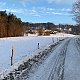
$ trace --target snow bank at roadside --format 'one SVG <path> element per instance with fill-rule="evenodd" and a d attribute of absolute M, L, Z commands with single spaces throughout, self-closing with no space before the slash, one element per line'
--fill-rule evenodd
<path fill-rule="evenodd" d="M 1 69 L 0 73 L 4 70 L 9 68 L 10 66 L 10 61 L 11 55 L 12 45 L 14 48 L 14 60 L 13 58 L 14 62 L 15 63 L 20 60 L 24 58 L 25 58 L 25 56 L 33 55 L 31 54 L 34 53 L 37 49 L 37 44 L 40 43 L 40 49 L 44 48 L 46 45 L 50 45 L 49 44 L 54 42 L 55 44 L 58 40 L 59 42 L 59 39 L 62 39 L 66 37 L 74 37 L 74 35 L 61 33 L 58 33 L 58 34 L 47 36 L 33 36 L 29 35 L 31 36 L 19 37 L 14 37 L 4 38 L 0 38 L 0 69 Z"/>
<path fill-rule="evenodd" d="M 10 69 L 6 70 L 4 76 L 2 73 L 1 75 L 1 79 L 5 77 L 5 78 L 9 78 L 10 80 L 11 76 L 14 76 L 14 78 L 19 76 L 17 75 L 19 74 L 23 74 L 23 73 L 26 69 L 27 71 L 31 70 L 31 67 L 38 62 L 38 63 L 42 61 L 42 58 L 44 60 L 46 56 L 47 55 L 51 52 L 52 48 L 58 44 L 58 41 L 57 43 L 45 45 L 47 46 L 41 49 L 39 49 L 31 54 L 32 55 L 26 56 L 21 60 L 20 60 L 16 63 L 12 65 Z M 10 75 L 11 74 L 13 75 Z"/>
<path fill-rule="evenodd" d="M 72 34 L 60 33 L 55 33 L 57 34 L 52 34 L 49 36 L 60 37 L 72 37 L 76 36 Z"/>

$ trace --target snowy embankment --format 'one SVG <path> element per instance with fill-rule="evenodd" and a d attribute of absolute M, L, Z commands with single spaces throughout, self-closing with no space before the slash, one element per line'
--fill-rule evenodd
<path fill-rule="evenodd" d="M 34 67 L 39 65 L 42 64 L 43 61 L 46 60 L 46 59 L 48 56 L 52 51 L 53 47 L 57 47 L 55 46 L 60 42 L 56 42 L 58 43 L 48 45 L 42 49 L 35 51 L 33 54 L 28 57 L 27 56 L 13 65 L 11 68 L 6 71 L 4 75 L 3 74 L 2 77 L 4 76 L 5 78 L 5 80 L 8 79 L 12 80 L 13 79 L 14 80 L 22 78 L 20 79 L 22 79 L 25 74 L 25 72 L 26 74 L 27 72 L 26 77 L 28 77 L 30 72 L 33 68 Z"/>
<path fill-rule="evenodd" d="M 38 69 L 34 68 L 36 69 L 33 69 L 32 73 L 30 73 L 28 79 L 26 73 L 28 72 L 25 72 L 25 75 L 22 75 L 18 78 L 21 78 L 18 80 L 80 80 L 80 63 L 79 65 L 80 61 L 80 35 L 79 37 L 77 36 L 78 37 L 68 38 L 63 41 L 62 42 L 61 44 L 57 45 L 57 47 L 52 51 L 50 55 L 48 55 L 48 57 L 39 67 L 38 65 Z"/>
<path fill-rule="evenodd" d="M 37 47 L 38 42 L 40 45 L 40 50 L 41 50 L 45 47 L 47 46 L 45 45 L 48 45 L 54 42 L 55 44 L 58 40 L 59 42 L 59 39 L 62 39 L 66 37 L 70 37 L 74 35 L 66 34 L 61 34 L 63 33 L 49 36 L 39 36 L 41 37 L 33 36 L 23 37 L 19 37 L 13 38 L 15 37 L 11 38 L 13 37 L 9 38 L 1 38 L 0 41 L 0 55 L 1 53 L 0 58 L 0 73 L 1 71 L 1 70 L 5 70 L 9 68 L 10 66 L 10 62 L 11 54 L 12 46 L 14 49 L 14 60 L 13 58 L 14 62 L 12 63 L 15 63 L 20 60 L 20 61 L 24 58 L 26 57 L 24 56 L 29 56 L 33 54 L 34 53 L 35 55 L 35 51 L 38 50 Z M 2 72 L 3 74 L 3 71 Z"/>
<path fill-rule="evenodd" d="M 40 66 L 39 65 L 37 70 L 35 67 L 35 72 L 34 73 L 30 73 L 29 78 L 25 78 L 27 77 L 25 76 L 26 77 L 20 76 L 21 78 L 20 80 L 54 80 L 52 79 L 57 80 L 63 80 L 62 77 L 63 79 L 63 75 L 65 60 L 66 52 L 68 44 L 70 40 L 70 38 L 69 38 L 65 40 L 60 42 L 61 43 L 57 45 L 55 49 L 54 48 L 53 46 L 53 50 L 52 50 L 50 55 L 48 55 L 48 57 Z M 23 77 L 23 79 L 22 78 Z"/>

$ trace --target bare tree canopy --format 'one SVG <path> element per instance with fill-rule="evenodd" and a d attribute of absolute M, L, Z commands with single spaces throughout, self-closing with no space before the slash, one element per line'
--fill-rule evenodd
<path fill-rule="evenodd" d="M 76 0 L 73 5 L 72 10 L 73 16 L 74 14 L 74 19 L 80 26 L 80 0 Z"/>

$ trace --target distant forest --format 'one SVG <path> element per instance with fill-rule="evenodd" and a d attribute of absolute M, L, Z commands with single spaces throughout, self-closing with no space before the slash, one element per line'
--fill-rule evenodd
<path fill-rule="evenodd" d="M 22 36 L 23 34 L 23 28 L 21 19 L 16 17 L 15 15 L 10 13 L 8 14 L 7 15 L 6 11 L 0 11 L 0 37 L 9 37 Z"/>
<path fill-rule="evenodd" d="M 69 33 L 67 32 L 74 34 L 79 34 L 80 32 L 80 27 L 79 26 L 67 25 L 61 25 L 63 24 L 59 25 L 61 24 L 57 25 L 56 25 L 53 23 L 47 22 L 49 23 L 36 23 L 22 22 L 21 19 L 16 17 L 17 16 L 11 13 L 7 13 L 6 11 L 0 11 L 0 38 L 5 37 L 12 37 L 23 36 L 26 32 L 26 34 L 31 33 L 35 33 L 33 32 L 34 30 L 36 34 L 36 30 L 40 35 L 43 35 L 42 33 L 44 32 L 42 31 L 48 30 L 52 30 L 47 32 L 49 33 L 46 34 L 53 33 L 54 33 L 54 31 L 60 32 L 63 31 L 67 33 Z M 69 30 L 71 27 L 71 31 L 69 32 Z"/>

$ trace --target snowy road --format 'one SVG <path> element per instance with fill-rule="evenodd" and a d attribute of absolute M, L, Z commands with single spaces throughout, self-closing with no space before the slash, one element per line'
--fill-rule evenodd
<path fill-rule="evenodd" d="M 23 78 L 23 80 L 80 80 L 80 49 L 79 49 L 80 47 L 79 42 L 80 44 L 80 40 L 77 38 L 73 38 L 71 39 L 65 40 L 63 43 L 58 46 L 57 47 L 51 54 L 38 68 L 39 69 L 35 69 L 36 71 L 32 73 L 31 72 L 29 78 L 25 79 L 27 78 Z"/>
<path fill-rule="evenodd" d="M 16 77 L 15 80 L 80 80 L 80 39 L 79 37 L 75 37 L 73 38 L 68 38 L 66 39 L 56 46 L 54 46 L 51 52 L 49 52 L 51 53 L 45 56 L 48 56 L 44 59 L 43 60 L 39 65 L 35 64 L 33 66 L 31 70 L 30 71 L 29 73 L 27 70 L 23 70 L 22 74 L 19 75 L 19 77 Z M 29 74 L 27 77 L 28 72 Z"/>
<path fill-rule="evenodd" d="M 58 46 L 57 47 L 46 60 L 45 62 L 38 67 L 38 71 L 37 69 L 36 72 L 34 74 L 30 74 L 30 77 L 26 80 L 63 80 L 64 70 L 65 60 L 67 48 L 69 43 L 70 43 L 70 39 L 66 40 L 61 44 Z"/>
<path fill-rule="evenodd" d="M 66 53 L 67 53 L 65 62 L 64 75 L 64 80 L 80 80 L 80 39 L 78 38 L 74 38 L 76 39 L 72 39 L 69 43 L 68 48 Z"/>

